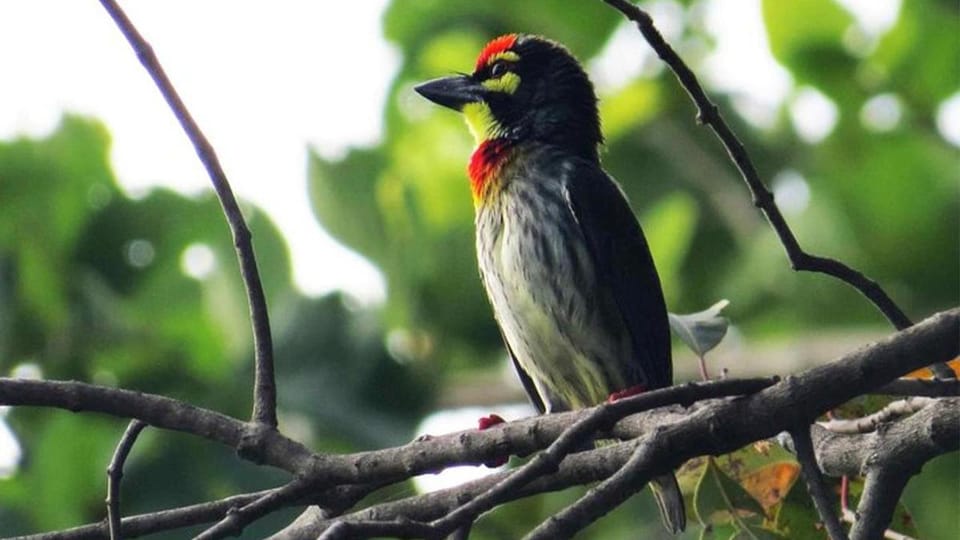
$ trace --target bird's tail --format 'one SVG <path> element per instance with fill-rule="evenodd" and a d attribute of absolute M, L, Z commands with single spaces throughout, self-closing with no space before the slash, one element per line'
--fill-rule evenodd
<path fill-rule="evenodd" d="M 670 533 L 677 534 L 684 530 L 686 523 L 685 511 L 683 498 L 676 479 L 673 473 L 669 473 L 654 478 L 652 483 L 650 484 L 658 506 L 664 526 Z"/>

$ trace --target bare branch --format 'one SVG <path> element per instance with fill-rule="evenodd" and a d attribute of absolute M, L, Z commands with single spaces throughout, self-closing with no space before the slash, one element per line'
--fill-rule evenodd
<path fill-rule="evenodd" d="M 396 501 L 379 504 L 337 519 L 321 519 L 300 523 L 295 527 L 290 527 L 273 536 L 270 540 L 297 540 L 317 537 L 338 523 L 384 522 L 398 528 L 389 530 L 386 534 L 399 535 L 408 522 L 416 522 L 427 527 L 431 534 L 438 532 L 427 523 L 440 518 L 469 501 L 489 491 L 510 476 L 511 471 L 502 471 L 458 486 Z M 555 472 L 541 477 L 510 493 L 509 501 L 548 491 L 554 491 L 603 479 L 615 473 L 629 457 L 634 443 L 628 442 L 570 455 L 566 457 Z M 341 531 L 353 533 L 345 538 L 363 538 L 358 532 L 365 530 L 347 527 Z M 337 530 L 328 538 L 343 538 Z M 381 528 L 377 534 L 385 534 Z M 659 410 L 649 412 L 655 415 Z"/>
<path fill-rule="evenodd" d="M 892 402 L 879 411 L 864 417 L 851 419 L 835 419 L 818 424 L 829 430 L 838 433 L 868 433 L 874 431 L 881 425 L 892 421 L 898 418 L 911 415 L 936 401 L 932 398 L 918 397 L 909 397 L 909 398 Z"/>
<path fill-rule="evenodd" d="M 193 145 L 198 156 L 208 173 L 231 230 L 249 306 L 255 350 L 254 406 L 251 420 L 275 428 L 277 424 L 273 348 L 266 302 L 251 238 L 251 234 L 214 149 L 200 129 L 167 76 L 153 50 L 119 6 L 115 0 L 100 0 L 102 4 L 132 47 L 139 60 L 153 80 Z"/>
<path fill-rule="evenodd" d="M 83 411 L 99 412 L 127 419 L 139 419 L 154 427 L 192 434 L 240 450 L 243 457 L 254 462 L 266 464 L 294 473 L 308 469 L 318 456 L 299 443 L 273 430 L 255 430 L 255 424 L 246 423 L 217 412 L 163 396 L 72 381 L 52 381 L 0 378 L 0 405 L 55 407 L 76 412 Z"/>
<path fill-rule="evenodd" d="M 669 67 L 695 104 L 698 110 L 698 122 L 708 125 L 719 139 L 738 169 L 752 195 L 754 205 L 759 208 L 781 241 L 793 269 L 797 271 L 808 271 L 830 275 L 852 286 L 872 302 L 899 331 L 914 324 L 899 307 L 876 282 L 858 271 L 837 260 L 808 254 L 803 250 L 779 209 L 772 194 L 760 178 L 744 146 L 726 123 L 715 104 L 709 99 L 695 75 L 658 31 L 649 14 L 626 0 L 603 0 L 638 25 L 638 29 L 656 53 Z M 955 374 L 946 365 L 930 365 L 938 378 L 955 378 Z"/>
<path fill-rule="evenodd" d="M 863 475 L 875 462 L 884 463 L 899 459 L 898 466 L 907 467 L 909 463 L 905 456 L 916 456 L 912 459 L 925 462 L 941 454 L 960 448 L 960 399 L 951 398 L 936 400 L 915 414 L 868 433 L 837 433 L 815 424 L 811 432 L 821 468 L 826 474 L 836 477 L 843 475 Z"/>
<path fill-rule="evenodd" d="M 867 480 L 855 519 L 844 519 L 855 524 L 849 535 L 853 539 L 878 538 L 884 535 L 907 480 L 919 471 L 922 465 L 937 456 L 960 449 L 960 398 L 930 400 L 922 409 L 911 416 L 891 423 L 884 423 L 870 433 L 844 433 L 831 431 L 818 424 L 812 425 L 811 436 L 821 470 L 830 476 L 853 475 L 866 475 Z M 791 440 L 782 440 L 789 451 L 793 449 Z"/>
<path fill-rule="evenodd" d="M 155 533 L 183 528 L 219 520 L 230 510 L 262 497 L 274 490 L 265 490 L 258 492 L 231 496 L 224 499 L 167 510 L 123 518 L 121 522 L 121 529 L 125 538 L 135 538 Z M 109 527 L 105 522 L 100 522 L 51 533 L 46 533 L 17 537 L 13 540 L 104 540 L 109 538 Z"/>
<path fill-rule="evenodd" d="M 230 536 L 235 536 L 240 534 L 246 526 L 268 514 L 287 506 L 292 502 L 303 498 L 311 486 L 309 481 L 301 478 L 293 481 L 282 487 L 271 491 L 238 509 L 228 512 L 225 517 L 213 526 L 196 536 L 194 540 L 216 540 Z"/>
<path fill-rule="evenodd" d="M 539 540 L 559 538 L 569 538 L 621 504 L 645 486 L 652 476 L 651 465 L 654 450 L 652 442 L 658 435 L 643 437 L 632 444 L 634 449 L 629 460 L 614 474 L 589 491 L 573 504 L 547 519 L 527 535 L 527 540 Z"/>
<path fill-rule="evenodd" d="M 129 424 L 119 442 L 107 470 L 108 482 L 108 493 L 106 499 L 108 521 L 111 540 L 122 540 L 120 505 L 120 485 L 126 460 L 139 435 L 147 424 L 139 420 L 132 420 Z"/>
<path fill-rule="evenodd" d="M 656 471 L 674 468 L 693 456 L 726 453 L 757 440 L 769 438 L 790 427 L 813 421 L 819 415 L 849 399 L 875 389 L 930 362 L 951 359 L 960 352 L 956 337 L 960 332 L 960 308 L 937 315 L 874 344 L 854 352 L 833 363 L 792 376 L 751 396 L 707 402 L 684 414 L 662 409 L 624 418 L 610 429 L 614 436 L 632 439 L 649 432 L 650 425 L 663 424 L 667 415 L 673 415 L 674 423 L 658 435 L 646 462 Z M 579 419 L 596 413 L 593 408 L 520 420 L 485 431 L 473 430 L 430 438 L 400 447 L 347 455 L 318 455 L 273 430 L 265 430 L 245 456 L 314 480 L 314 489 L 320 493 L 337 486 L 376 484 L 384 485 L 455 464 L 481 463 L 506 453 L 526 455 L 549 445 Z M 0 404 L 52 406 L 76 411 L 87 410 L 140 419 L 154 426 L 191 433 L 238 448 L 250 432 L 250 425 L 218 413 L 159 396 L 72 382 L 0 379 Z M 703 392 L 735 382 L 729 380 L 658 390 L 613 403 L 608 407 L 640 407 L 688 392 L 691 403 Z M 463 498 L 446 511 L 451 511 L 467 502 Z M 560 468 L 576 456 L 567 456 Z"/>
<path fill-rule="evenodd" d="M 831 540 L 847 540 L 847 535 L 838 516 L 836 502 L 824 480 L 814 451 L 809 426 L 804 425 L 795 429 L 790 432 L 796 451 L 797 459 L 801 466 L 801 472 L 815 506 L 826 528 Z"/>
<path fill-rule="evenodd" d="M 508 499 L 511 493 L 535 479 L 556 470 L 566 456 L 592 439 L 599 431 L 604 430 L 626 416 L 658 407 L 680 403 L 691 403 L 696 400 L 735 394 L 749 395 L 776 383 L 778 378 L 747 381 L 730 380 L 701 383 L 694 383 L 662 389 L 605 404 L 591 409 L 568 427 L 547 449 L 486 492 L 431 524 L 440 534 L 448 534 L 461 525 L 471 522 L 481 513 Z"/>
<path fill-rule="evenodd" d="M 851 398 L 878 387 L 928 361 L 952 358 L 960 347 L 955 337 L 960 331 L 960 309 L 938 315 L 881 342 L 855 352 L 834 363 L 812 369 L 750 396 L 702 403 L 682 413 L 661 409 L 627 417 L 612 428 L 612 433 L 621 437 L 637 437 L 650 432 L 650 427 L 660 425 L 661 429 L 645 449 L 645 457 L 636 469 L 647 474 L 676 467 L 688 459 L 701 455 L 726 453 L 758 440 L 772 437 L 784 429 L 809 422 L 824 412 Z M 591 414 L 592 408 L 581 411 L 548 415 L 510 423 L 486 432 L 464 432 L 459 435 L 462 446 L 476 447 L 482 438 L 493 437 L 501 443 L 495 449 L 517 448 L 521 446 L 517 440 L 516 446 L 503 442 L 517 436 L 531 438 L 558 436 L 557 428 L 570 425 L 574 417 Z M 427 505 L 426 498 L 371 508 L 370 512 L 345 516 L 340 521 L 388 521 L 401 516 L 418 521 L 433 519 L 447 514 L 477 496 L 472 490 L 435 495 L 430 504 L 446 504 L 443 508 Z M 578 454 L 569 456 L 559 465 L 562 472 L 574 459 L 588 459 Z M 323 527 L 310 530 L 315 536 L 336 521 L 325 521 Z M 511 499 L 522 497 L 528 488 L 512 491 Z M 380 459 L 400 460 L 399 455 L 390 459 L 382 451 L 377 453 Z M 289 531 L 283 538 L 301 538 L 296 531 Z M 543 476 L 526 487 L 539 486 Z M 495 454 L 491 453 L 472 463 L 480 462 Z M 578 467 L 588 467 L 583 461 L 578 461 Z M 304 530 L 310 524 L 301 524 L 298 530 Z M 436 443 L 441 437 L 423 443 Z M 477 484 L 472 484 L 464 490 L 474 489 Z"/>

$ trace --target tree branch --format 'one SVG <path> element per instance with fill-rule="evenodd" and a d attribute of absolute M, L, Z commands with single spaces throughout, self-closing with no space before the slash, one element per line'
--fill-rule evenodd
<path fill-rule="evenodd" d="M 913 415 L 892 423 L 882 424 L 874 431 L 867 433 L 837 433 L 818 425 L 813 426 L 812 434 L 823 471 L 832 476 L 865 474 L 867 479 L 857 512 L 857 518 L 851 531 L 851 539 L 878 538 L 889 525 L 895 508 L 907 480 L 918 472 L 923 464 L 937 456 L 960 449 L 960 399 L 948 398 L 935 400 Z"/>
<path fill-rule="evenodd" d="M 652 476 L 651 459 L 654 448 L 652 442 L 658 435 L 643 437 L 631 444 L 633 450 L 627 462 L 612 475 L 590 490 L 574 503 L 556 514 L 551 516 L 527 535 L 527 540 L 542 540 L 571 537 L 625 501 L 645 486 Z"/>
<path fill-rule="evenodd" d="M 858 271 L 837 260 L 808 254 L 803 250 L 779 209 L 772 194 L 760 178 L 744 146 L 727 124 L 716 106 L 709 98 L 695 75 L 658 31 L 649 14 L 626 0 L 603 0 L 609 5 L 637 24 L 638 29 L 659 57 L 667 64 L 698 109 L 698 122 L 709 126 L 721 142 L 739 171 L 753 197 L 753 203 L 763 214 L 776 233 L 794 270 L 821 273 L 834 277 L 852 286 L 873 303 L 899 331 L 910 326 L 912 322 L 899 307 L 876 282 Z M 955 378 L 953 371 L 943 364 L 929 366 L 938 378 Z"/>
<path fill-rule="evenodd" d="M 272 490 L 268 493 L 238 509 L 229 512 L 216 524 L 195 537 L 194 540 L 217 540 L 231 536 L 238 536 L 246 526 L 268 514 L 287 506 L 292 502 L 300 500 L 304 497 L 311 486 L 309 480 L 299 478 L 278 489 Z"/>
<path fill-rule="evenodd" d="M 52 381 L 0 378 L 0 405 L 53 407 L 77 412 L 82 411 L 99 412 L 127 419 L 138 419 L 154 427 L 187 433 L 237 449 L 244 458 L 257 463 L 270 465 L 294 473 L 308 469 L 313 460 L 320 458 L 301 444 L 273 430 L 266 431 L 253 429 L 255 425 L 243 422 L 221 413 L 163 396 L 72 381 Z"/>
<path fill-rule="evenodd" d="M 784 429 L 810 422 L 819 415 L 851 398 L 871 390 L 932 360 L 940 361 L 954 357 L 959 347 L 956 336 L 960 330 L 960 310 L 955 309 L 938 315 L 878 343 L 850 354 L 837 362 L 809 370 L 750 396 L 702 403 L 683 414 L 661 409 L 627 417 L 612 428 L 612 434 L 621 437 L 637 437 L 649 432 L 650 426 L 661 425 L 661 430 L 649 442 L 635 468 L 637 475 L 675 468 L 688 459 L 702 455 L 727 453 L 757 440 L 771 438 Z M 408 520 L 394 524 L 399 527 L 409 522 L 433 519 L 451 512 L 477 496 L 473 491 L 479 484 L 473 483 L 459 492 L 446 492 L 429 499 L 416 498 L 371 508 L 369 512 L 323 521 L 323 525 L 309 530 L 314 536 L 338 521 L 389 521 L 403 517 Z M 569 413 L 555 414 L 509 423 L 495 430 L 460 434 L 461 442 L 466 446 L 477 444 L 467 436 L 482 438 L 493 436 L 512 439 L 513 430 L 520 429 L 527 438 L 547 435 L 553 422 L 562 422 L 569 427 L 575 415 L 591 414 L 591 409 Z M 302 524 L 276 538 L 300 538 L 298 531 L 307 530 L 310 524 Z M 574 459 L 587 459 L 591 452 L 566 457 L 560 465 L 561 472 Z M 512 491 L 511 500 L 523 496 L 527 489 Z M 591 510 L 581 515 L 594 520 L 597 515 Z M 498 451 L 510 448 L 517 449 L 513 445 L 501 444 Z M 346 527 L 345 531 L 358 534 L 360 529 Z M 495 487 L 498 481 L 490 481 L 486 486 Z M 546 478 L 542 477 L 527 487 L 533 486 Z M 429 502 L 447 507 L 426 506 Z M 581 460 L 577 466 L 586 467 Z"/>
<path fill-rule="evenodd" d="M 139 420 L 132 420 L 123 434 L 107 469 L 108 483 L 108 491 L 106 499 L 108 523 L 109 524 L 110 540 L 122 540 L 120 505 L 120 484 L 123 474 L 124 465 L 128 456 L 139 435 L 147 424 Z"/>
<path fill-rule="evenodd" d="M 865 417 L 848 419 L 833 419 L 818 424 L 831 431 L 841 433 L 868 433 L 877 429 L 882 425 L 903 417 L 911 415 L 938 400 L 933 398 L 919 397 L 908 397 L 908 398 L 890 403 L 880 410 Z"/>
<path fill-rule="evenodd" d="M 847 540 L 847 535 L 838 517 L 836 500 L 832 497 L 821 473 L 814 450 L 810 432 L 810 426 L 804 425 L 796 428 L 790 432 L 805 483 L 819 515 L 827 530 L 831 540 Z"/>
<path fill-rule="evenodd" d="M 115 0 L 99 0 L 132 47 L 138 59 L 151 77 L 193 145 L 200 160 L 207 171 L 232 233 L 249 307 L 255 351 L 254 403 L 252 421 L 276 428 L 277 424 L 273 348 L 266 302 L 251 238 L 251 234 L 214 149 L 200 129 L 167 76 L 153 50 L 119 6 Z"/>
<path fill-rule="evenodd" d="M 708 402 L 685 413 L 660 409 L 626 417 L 610 429 L 614 437 L 635 438 L 649 432 L 650 426 L 664 423 L 670 414 L 673 422 L 652 441 L 645 463 L 655 472 L 675 468 L 688 459 L 699 455 L 727 453 L 757 440 L 771 438 L 784 429 L 813 421 L 817 416 L 851 398 L 873 390 L 928 363 L 951 359 L 959 353 L 960 308 L 939 314 L 879 342 L 849 354 L 835 362 L 806 371 L 749 396 Z M 347 455 L 316 454 L 272 429 L 261 435 L 245 456 L 313 480 L 316 494 L 340 486 L 373 484 L 384 485 L 456 464 L 479 464 L 506 453 L 526 455 L 548 446 L 580 419 L 597 413 L 595 408 L 524 419 L 484 431 L 472 430 L 415 441 L 405 446 Z M 52 406 L 72 410 L 96 411 L 144 421 L 156 427 L 187 432 L 237 448 L 248 434 L 250 424 L 165 397 L 72 382 L 0 379 L 0 404 Z M 727 380 L 653 391 L 604 406 L 615 410 L 676 402 L 691 402 L 734 381 Z M 460 498 L 448 512 L 467 502 Z M 576 456 L 566 456 L 560 469 Z"/>
<path fill-rule="evenodd" d="M 236 495 L 216 501 L 211 501 L 183 507 L 127 517 L 121 520 L 121 530 L 125 538 L 134 538 L 160 532 L 183 528 L 219 520 L 231 509 L 244 505 L 269 493 L 274 490 L 265 490 L 259 492 Z M 109 538 L 109 525 L 101 522 L 55 532 L 15 537 L 7 540 L 105 540 Z"/>

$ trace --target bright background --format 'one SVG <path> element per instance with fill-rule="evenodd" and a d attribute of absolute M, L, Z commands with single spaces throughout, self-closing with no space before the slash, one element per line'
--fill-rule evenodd
<path fill-rule="evenodd" d="M 695 125 L 688 101 L 636 31 L 598 1 L 573 7 L 554 2 L 276 2 L 127 1 L 123 7 L 155 49 L 172 80 L 216 150 L 237 194 L 247 202 L 276 334 L 284 429 L 320 449 L 344 451 L 400 443 L 422 431 L 437 432 L 467 427 L 475 412 L 521 401 L 479 287 L 472 252 L 472 213 L 463 170 L 472 143 L 457 116 L 427 104 L 409 90 L 415 82 L 468 68 L 482 43 L 502 31 L 529 31 L 562 40 L 586 63 L 600 93 L 608 143 L 604 163 L 624 184 L 650 238 L 672 311 L 697 311 L 726 296 L 735 328 L 711 361 L 737 375 L 791 371 L 830 359 L 889 329 L 872 307 L 849 289 L 820 276 L 794 275 L 713 136 Z M 95 1 L 0 1 L 0 269 L 0 372 L 21 376 L 80 379 L 170 394 L 243 416 L 249 401 L 249 333 L 225 225 L 207 191 L 209 181 L 182 132 L 119 32 Z M 812 252 L 838 256 L 878 280 L 917 319 L 958 299 L 958 147 L 960 143 L 960 24 L 955 3 L 887 0 L 720 1 L 644 2 L 665 36 L 693 66 L 745 142 L 804 246 Z M 100 519 L 104 464 L 77 456 L 108 455 L 123 426 L 105 420 L 18 410 L 0 425 L 0 467 L 13 477 L 0 482 L 0 533 L 51 529 Z M 148 432 L 131 467 L 144 488 L 129 500 L 131 511 L 144 511 L 269 485 L 276 477 L 259 470 L 237 481 L 233 459 L 195 441 L 180 441 L 194 453 L 190 462 L 163 454 L 179 436 Z M 210 478 L 194 478 L 174 494 L 155 489 L 157 478 L 202 465 Z M 531 520 L 559 504 L 557 498 L 519 505 L 517 512 Z M 676 344 L 678 381 L 695 377 L 695 361 Z M 955 490 L 923 504 L 931 513 L 957 499 Z M 61 444 L 71 433 L 88 455 Z M 956 459 L 934 471 L 956 471 Z"/>

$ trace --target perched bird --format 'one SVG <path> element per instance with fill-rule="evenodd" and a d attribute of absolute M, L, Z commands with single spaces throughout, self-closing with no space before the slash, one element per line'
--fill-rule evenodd
<path fill-rule="evenodd" d="M 481 52 L 472 73 L 433 80 L 415 87 L 416 92 L 437 104 L 462 112 L 478 144 L 467 167 L 475 206 L 476 244 L 481 277 L 507 348 L 526 391 L 541 414 L 592 406 L 614 397 L 673 384 L 668 319 L 659 278 L 644 235 L 620 187 L 601 167 L 598 153 L 602 138 L 595 91 L 581 65 L 562 45 L 538 36 L 511 34 L 493 39 Z M 668 472 L 654 479 L 654 490 L 666 528 L 675 534 L 685 527 L 684 504 L 674 475 Z"/>

